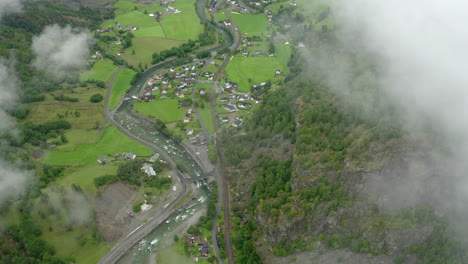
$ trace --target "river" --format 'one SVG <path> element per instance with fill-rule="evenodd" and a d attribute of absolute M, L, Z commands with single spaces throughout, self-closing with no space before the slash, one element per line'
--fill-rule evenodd
<path fill-rule="evenodd" d="M 192 155 L 184 149 L 181 145 L 157 130 L 153 121 L 138 115 L 132 109 L 136 100 L 132 98 L 139 97 L 141 90 L 149 79 L 161 70 L 170 66 L 172 62 L 167 62 L 153 67 L 144 72 L 137 81 L 130 89 L 122 102 L 116 110 L 113 116 L 113 119 L 135 136 L 150 143 L 154 144 L 163 149 L 167 154 L 176 164 L 186 178 L 198 177 L 204 174 L 204 171 L 194 159 Z M 186 184 L 192 185 L 191 197 L 178 208 L 161 224 L 137 243 L 116 262 L 121 264 L 128 263 L 145 264 L 150 262 L 150 256 L 153 252 L 157 252 L 163 245 L 167 245 L 174 238 L 167 235 L 197 212 L 202 210 L 206 210 L 208 203 L 211 198 L 211 192 L 204 180 Z M 207 21 L 206 14 L 204 10 L 207 0 L 198 0 L 196 3 L 196 10 L 199 17 L 202 22 Z M 213 24 L 207 23 L 225 37 L 225 43 L 221 47 L 229 47 L 233 42 L 231 35 L 223 29 Z"/>

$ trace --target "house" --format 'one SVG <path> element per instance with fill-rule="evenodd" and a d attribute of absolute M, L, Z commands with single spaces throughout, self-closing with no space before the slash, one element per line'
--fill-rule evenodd
<path fill-rule="evenodd" d="M 200 89 L 199 93 L 200 95 L 204 95 L 205 93 L 205 89 L 203 88 L 201 89 Z"/>
<path fill-rule="evenodd" d="M 124 158 L 128 160 L 133 160 L 137 157 L 136 156 L 135 154 L 130 152 L 131 153 L 125 153 L 124 151 L 123 156 Z"/>
<path fill-rule="evenodd" d="M 232 112 L 234 112 L 238 109 L 234 108 L 236 107 L 230 104 L 227 104 L 222 107 L 227 111 Z"/>
<path fill-rule="evenodd" d="M 276 70 L 275 73 L 275 75 L 280 75 L 281 74 L 281 70 Z"/>
<path fill-rule="evenodd" d="M 188 107 L 188 105 L 187 101 L 181 101 L 180 103 L 180 107 L 184 108 Z"/>
<path fill-rule="evenodd" d="M 148 161 L 152 163 L 153 163 L 158 160 L 160 155 L 159 153 L 156 153 L 150 157 Z"/>
<path fill-rule="evenodd" d="M 238 100 L 242 102 L 246 101 L 250 99 L 248 95 L 244 94 L 242 94 L 238 96 Z"/>
<path fill-rule="evenodd" d="M 224 102 L 229 102 L 229 98 L 227 97 L 223 97 L 219 99 L 221 100 L 219 101 Z"/>
<path fill-rule="evenodd" d="M 145 95 L 141 98 L 144 102 L 145 101 L 149 102 L 154 100 L 156 97 L 153 95 Z"/>
<path fill-rule="evenodd" d="M 185 117 L 183 121 L 185 123 L 189 123 L 190 122 L 190 118 L 189 117 Z"/>
<path fill-rule="evenodd" d="M 186 131 L 186 134 L 190 136 L 191 135 L 193 135 L 194 131 L 192 128 L 188 128 Z"/>
<path fill-rule="evenodd" d="M 253 106 L 249 103 L 244 102 L 240 102 L 238 105 L 239 108 L 244 109 L 250 108 Z"/>
<path fill-rule="evenodd" d="M 148 178 L 152 177 L 157 175 L 157 174 L 151 165 L 151 164 L 144 163 L 142 168 L 141 169 L 146 173 Z"/>
<path fill-rule="evenodd" d="M 167 90 L 162 90 L 161 93 L 161 95 L 166 95 L 167 94 Z"/>
<path fill-rule="evenodd" d="M 185 93 L 183 92 L 179 92 L 181 93 L 176 93 L 176 96 L 179 98 L 184 98 L 185 97 Z"/>
<path fill-rule="evenodd" d="M 222 117 L 222 123 L 226 123 L 229 122 L 229 118 L 227 117 Z"/>
<path fill-rule="evenodd" d="M 236 128 L 241 126 L 243 122 L 242 119 L 237 118 L 232 124 L 232 126 Z"/>
<path fill-rule="evenodd" d="M 105 164 L 107 162 L 107 158 L 104 156 L 101 157 L 96 161 L 101 164 Z"/>
<path fill-rule="evenodd" d="M 204 241 L 199 242 L 198 245 L 199 252 L 200 252 L 203 258 L 207 258 L 209 253 L 209 246 L 208 242 L 207 242 L 203 240 Z"/>
<path fill-rule="evenodd" d="M 193 109 L 189 108 L 186 113 L 186 116 L 191 116 L 192 114 L 192 110 Z"/>

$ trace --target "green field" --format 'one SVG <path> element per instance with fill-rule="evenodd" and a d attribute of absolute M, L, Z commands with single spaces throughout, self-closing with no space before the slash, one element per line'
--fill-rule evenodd
<path fill-rule="evenodd" d="M 178 244 L 176 244 L 169 247 L 164 248 L 159 251 L 157 255 L 157 263 L 160 264 L 172 264 L 176 263 L 179 264 L 190 264 L 194 263 L 190 258 L 186 256 L 185 252 L 183 247 L 178 246 Z"/>
<path fill-rule="evenodd" d="M 64 95 L 80 99 L 79 102 L 56 101 L 49 95 L 46 96 L 46 100 L 37 103 L 31 104 L 30 112 L 26 120 L 35 123 L 42 123 L 48 121 L 63 119 L 69 121 L 71 124 L 73 129 L 94 129 L 96 126 L 96 121 L 101 126 L 107 123 L 104 114 L 104 102 L 94 103 L 89 102 L 89 99 L 92 94 L 98 93 L 105 96 L 104 90 L 99 88 L 90 88 L 80 88 L 82 87 L 67 91 Z M 79 117 L 75 116 L 75 112 L 79 112 Z M 62 119 L 58 117 L 62 115 Z"/>
<path fill-rule="evenodd" d="M 92 129 L 71 129 L 64 132 L 68 141 L 67 143 L 60 145 L 59 145 L 55 148 L 60 151 L 73 151 L 75 150 L 77 145 L 81 144 L 92 143 L 96 143 L 99 139 L 101 136 L 101 132 L 100 130 Z"/>
<path fill-rule="evenodd" d="M 107 82 L 112 75 L 118 68 L 118 66 L 114 65 L 111 61 L 105 60 L 99 60 L 101 61 L 96 61 L 91 69 L 82 73 L 80 77 L 80 81 L 95 80 L 106 82 Z"/>
<path fill-rule="evenodd" d="M 94 178 L 106 175 L 115 175 L 117 172 L 118 166 L 117 164 L 109 163 L 104 165 L 98 164 L 96 161 L 96 164 L 86 166 L 77 168 L 70 169 L 65 176 L 56 181 L 56 184 L 62 186 L 70 186 L 73 184 L 80 186 L 83 190 L 91 194 L 96 194 L 96 188 L 94 184 Z"/>
<path fill-rule="evenodd" d="M 104 20 L 102 24 L 101 23 L 101 28 L 104 29 L 114 28 L 116 26 L 115 22 L 109 19 L 108 20 Z"/>
<path fill-rule="evenodd" d="M 139 11 L 135 10 L 118 16 L 114 19 L 119 23 L 126 26 L 136 26 L 138 29 L 132 33 L 137 37 L 164 37 L 164 33 L 159 23 L 152 17 Z"/>
<path fill-rule="evenodd" d="M 201 109 L 203 108 L 198 107 L 197 110 L 200 114 L 201 118 L 204 123 L 209 134 L 213 134 L 215 132 L 214 129 L 212 117 L 210 109 L 210 104 L 209 102 L 205 102 L 205 108 Z M 197 89 L 197 97 L 199 97 L 198 93 L 201 88 L 205 89 L 207 94 L 209 95 L 211 88 L 212 84 L 204 83 L 199 83 Z"/>
<path fill-rule="evenodd" d="M 287 70 L 279 63 L 277 58 L 273 57 L 247 57 L 235 56 L 231 61 L 226 68 L 226 72 L 230 80 L 238 83 L 239 87 L 238 88 L 240 92 L 250 92 L 250 86 L 256 84 L 270 80 L 274 79 L 275 71 L 279 69 L 283 71 Z M 250 85 L 248 81 L 249 78 L 253 81 Z"/>
<path fill-rule="evenodd" d="M 109 101 L 109 109 L 113 109 L 118 106 L 122 96 L 123 96 L 130 87 L 131 85 L 130 83 L 133 77 L 136 73 L 133 70 L 129 69 L 123 69 L 123 70 L 119 72 L 117 76 L 115 78 L 111 94 Z"/>
<path fill-rule="evenodd" d="M 203 26 L 201 25 L 198 17 L 195 10 L 195 0 L 177 0 L 175 3 L 169 4 L 182 12 L 180 13 L 171 15 L 163 16 L 161 20 L 161 23 L 164 29 L 167 38 L 181 40 L 197 40 L 199 35 L 203 30 Z"/>
<path fill-rule="evenodd" d="M 290 59 L 291 53 L 291 46 L 287 44 L 281 43 L 276 43 L 274 44 L 275 48 L 275 56 L 280 64 L 282 70 L 288 69 L 288 64 Z"/>
<path fill-rule="evenodd" d="M 231 16 L 232 18 L 239 27 L 240 31 L 243 35 L 247 32 L 247 36 L 253 36 L 255 35 L 260 36 L 272 33 L 271 32 L 270 26 L 266 16 L 263 14 L 254 15 L 248 14 L 242 14 L 232 13 Z"/>
<path fill-rule="evenodd" d="M 162 13 L 163 11 L 164 13 L 164 7 L 162 6 L 158 3 L 154 4 L 140 8 L 139 10 L 142 12 L 146 11 L 149 14 L 153 14 L 157 12 L 157 11 Z"/>
<path fill-rule="evenodd" d="M 107 155 L 112 156 L 119 152 L 132 152 L 138 155 L 149 155 L 153 153 L 152 150 L 142 145 L 135 142 L 119 131 L 114 127 L 109 127 L 105 129 L 101 138 L 97 143 L 81 144 L 77 146 L 75 151 L 47 151 L 43 159 L 44 163 L 52 165 L 93 165 L 98 164 L 97 159 L 102 156 Z"/>
<path fill-rule="evenodd" d="M 136 111 L 141 114 L 145 115 L 149 117 L 158 119 L 165 122 L 173 122 L 179 120 L 183 120 L 185 113 L 186 109 L 182 108 L 179 108 L 179 99 L 167 99 L 161 100 L 157 99 L 151 102 L 146 102 L 138 103 L 134 105 Z"/>
<path fill-rule="evenodd" d="M 152 60 L 152 55 L 153 53 L 172 48 L 172 47 L 181 45 L 185 41 L 174 40 L 155 37 L 139 37 L 134 39 L 133 40 L 133 44 L 131 47 L 127 48 L 126 53 L 121 56 L 123 58 L 130 64 L 137 66 L 141 63 L 144 67 L 145 64 L 150 65 Z M 133 55 L 133 49 L 136 52 Z"/>
<path fill-rule="evenodd" d="M 223 21 L 228 19 L 228 17 L 223 13 L 216 13 L 215 16 L 216 20 L 219 21 Z"/>
<path fill-rule="evenodd" d="M 118 8 L 117 9 L 115 12 L 116 15 L 124 14 L 131 11 L 136 7 L 139 8 L 144 6 L 141 4 L 134 3 L 133 1 L 125 0 L 118 0 L 113 6 L 114 8 Z"/>
<path fill-rule="evenodd" d="M 290 6 L 290 1 L 288 0 L 289 1 L 284 1 L 271 4 L 266 6 L 265 9 L 265 10 L 269 10 L 276 14 L 278 13 L 278 12 L 281 8 L 285 8 Z"/>

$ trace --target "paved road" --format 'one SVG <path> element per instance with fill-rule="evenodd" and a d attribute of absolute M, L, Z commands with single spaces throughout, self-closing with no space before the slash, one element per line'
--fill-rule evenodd
<path fill-rule="evenodd" d="M 161 158 L 165 160 L 169 165 L 171 169 L 175 171 L 182 185 L 182 190 L 174 200 L 156 217 L 152 217 L 144 224 L 138 228 L 117 244 L 107 255 L 103 257 L 99 263 L 114 263 L 117 261 L 136 243 L 153 230 L 167 218 L 173 212 L 174 206 L 181 198 L 187 194 L 187 183 L 198 180 L 205 179 L 211 175 L 206 175 L 191 179 L 186 179 L 178 169 L 175 163 L 163 149 L 153 144 L 139 138 L 123 127 L 113 119 L 114 111 L 109 111 L 108 104 L 115 77 L 124 67 L 121 67 L 111 78 L 110 82 L 108 84 L 108 88 L 106 102 L 105 116 L 109 122 L 130 138 L 150 148 L 160 154 Z"/>

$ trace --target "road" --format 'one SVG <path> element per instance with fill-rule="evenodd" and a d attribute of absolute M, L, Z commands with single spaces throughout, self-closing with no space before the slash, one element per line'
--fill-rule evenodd
<path fill-rule="evenodd" d="M 224 180 L 225 171 L 224 160 L 220 146 L 217 146 L 218 155 L 220 156 L 221 174 L 217 165 L 212 172 L 207 173 L 199 177 L 189 178 L 185 178 L 182 173 L 178 170 L 175 163 L 164 150 L 159 147 L 136 136 L 126 129 L 113 119 L 117 106 L 112 112 L 108 107 L 109 100 L 115 78 L 120 71 L 125 67 L 123 66 L 115 72 L 109 81 L 105 106 L 105 116 L 108 121 L 123 133 L 133 140 L 142 144 L 160 154 L 161 158 L 165 160 L 173 171 L 174 170 L 182 185 L 182 190 L 174 200 L 156 217 L 152 217 L 144 224 L 132 232 L 124 239 L 114 246 L 109 253 L 101 259 L 100 264 L 114 263 L 120 259 L 131 247 L 148 234 L 164 221 L 173 212 L 174 206 L 180 199 L 186 195 L 188 190 L 187 184 L 196 181 L 206 179 L 215 173 L 218 185 L 218 202 L 216 215 L 212 231 L 214 239 L 214 249 L 219 263 L 223 263 L 216 240 L 217 226 L 217 221 L 222 205 L 224 205 L 225 225 L 226 252 L 228 256 L 228 263 L 234 264 L 234 257 L 230 237 L 229 201 L 227 194 L 227 187 Z M 234 33 L 234 42 L 230 48 L 231 52 L 235 51 L 238 47 L 240 43 L 240 33 L 236 30 L 237 26 L 233 24 L 231 29 Z M 212 92 L 210 96 L 212 116 L 215 127 L 215 131 L 217 131 L 217 125 L 216 114 L 214 110 L 213 92 L 216 90 L 212 88 Z M 216 84 L 220 74 L 224 69 L 229 61 L 230 56 L 228 56 L 218 71 L 215 78 L 214 85 Z M 204 134 L 209 136 L 201 117 L 197 114 L 201 124 Z M 194 88 L 192 95 L 192 100 L 194 100 L 194 92 L 197 90 Z"/>
<path fill-rule="evenodd" d="M 234 254 L 230 234 L 230 223 L 229 200 L 229 195 L 227 183 L 224 158 L 220 139 L 218 139 L 219 134 L 215 133 L 215 139 L 219 161 L 216 165 L 215 168 L 216 179 L 218 188 L 218 202 L 216 206 L 216 216 L 213 221 L 212 236 L 213 241 L 215 241 L 217 232 L 217 222 L 221 209 L 224 209 L 224 222 L 225 226 L 224 230 L 225 244 L 225 249 L 228 261 L 229 264 L 234 264 Z M 228 12 L 225 12 L 226 16 L 231 20 L 231 30 L 233 33 L 234 40 L 232 46 L 230 47 L 231 53 L 225 59 L 223 63 L 218 70 L 213 80 L 213 84 L 211 89 L 210 98 L 211 113 L 214 129 L 218 133 L 218 122 L 216 114 L 216 109 L 215 94 L 217 87 L 216 87 L 221 74 L 230 61 L 233 53 L 239 48 L 240 42 L 240 34 L 234 21 Z M 212 12 L 216 12 L 213 9 Z M 221 263 L 223 263 L 221 259 Z"/>
<path fill-rule="evenodd" d="M 167 218 L 173 211 L 174 205 L 183 197 L 187 194 L 187 183 L 204 179 L 211 176 L 209 175 L 204 175 L 199 177 L 186 179 L 178 169 L 175 163 L 163 149 L 153 144 L 139 138 L 123 127 L 113 119 L 114 111 L 110 111 L 108 107 L 109 100 L 115 77 L 124 67 L 121 67 L 111 78 L 110 82 L 108 84 L 108 88 L 105 106 L 105 115 L 108 121 L 131 139 L 140 143 L 160 154 L 161 158 L 165 160 L 173 171 L 175 171 L 182 185 L 182 190 L 174 200 L 156 217 L 152 217 L 144 224 L 134 231 L 124 239 L 117 244 L 107 255 L 103 257 L 99 263 L 114 263 L 119 260 L 121 256 L 125 254 L 132 246 L 153 230 Z"/>

